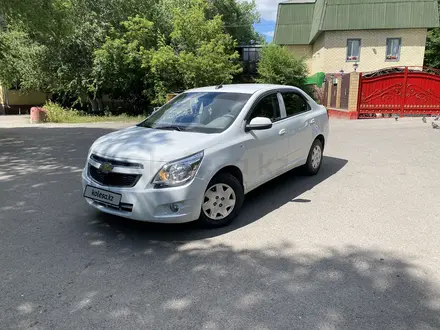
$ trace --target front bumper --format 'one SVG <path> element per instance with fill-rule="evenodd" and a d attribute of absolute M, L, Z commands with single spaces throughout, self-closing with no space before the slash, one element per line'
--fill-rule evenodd
<path fill-rule="evenodd" d="M 207 183 L 203 180 L 197 177 L 186 185 L 179 187 L 156 189 L 151 185 L 143 186 L 140 181 L 134 188 L 123 188 L 103 186 L 94 181 L 88 176 L 86 167 L 82 174 L 82 180 L 83 192 L 87 185 L 117 193 L 122 195 L 121 206 L 117 208 L 86 198 L 87 203 L 99 210 L 103 212 L 134 220 L 161 223 L 182 223 L 189 222 L 199 219 L 204 193 Z M 177 204 L 179 208 L 178 212 L 173 211 L 170 206 L 172 204 Z"/>

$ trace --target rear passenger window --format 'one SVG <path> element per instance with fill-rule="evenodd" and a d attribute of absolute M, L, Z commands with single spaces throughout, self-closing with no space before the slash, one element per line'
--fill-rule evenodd
<path fill-rule="evenodd" d="M 261 99 L 253 110 L 251 115 L 249 121 L 257 117 L 266 117 L 272 120 L 272 122 L 279 120 L 281 117 L 279 105 L 278 98 L 276 94 L 272 94 Z"/>
<path fill-rule="evenodd" d="M 298 93 L 290 92 L 283 92 L 282 95 L 285 104 L 286 112 L 287 117 L 296 115 L 300 113 L 305 112 L 310 110 L 310 106 L 303 96 L 299 95 Z"/>

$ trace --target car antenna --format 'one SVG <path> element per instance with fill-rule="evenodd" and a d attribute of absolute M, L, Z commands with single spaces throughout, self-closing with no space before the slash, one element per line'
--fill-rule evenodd
<path fill-rule="evenodd" d="M 224 81 L 221 81 L 223 82 L 219 85 L 215 87 L 215 89 L 219 89 L 223 88 L 223 85 Z"/>

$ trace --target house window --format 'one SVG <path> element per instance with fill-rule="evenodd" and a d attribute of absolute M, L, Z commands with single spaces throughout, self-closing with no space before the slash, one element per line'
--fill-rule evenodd
<path fill-rule="evenodd" d="M 400 57 L 401 39 L 399 38 L 389 38 L 387 39 L 386 56 L 386 60 L 389 61 L 399 61 Z"/>
<path fill-rule="evenodd" d="M 243 48 L 243 61 L 246 62 L 250 62 L 254 63 L 259 61 L 260 60 L 260 56 L 261 48 L 251 47 L 249 48 Z"/>
<path fill-rule="evenodd" d="M 360 57 L 360 49 L 361 39 L 348 39 L 347 42 L 347 52 L 346 61 L 359 61 Z"/>
<path fill-rule="evenodd" d="M 248 62 L 249 60 L 249 50 L 248 48 L 244 48 L 243 51 L 243 61 Z"/>

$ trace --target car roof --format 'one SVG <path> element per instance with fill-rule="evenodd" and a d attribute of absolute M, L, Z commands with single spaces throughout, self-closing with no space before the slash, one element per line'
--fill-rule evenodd
<path fill-rule="evenodd" d="M 297 89 L 292 86 L 283 85 L 267 84 L 225 84 L 221 88 L 217 88 L 217 86 L 210 86 L 206 87 L 196 88 L 186 91 L 187 92 L 215 92 L 234 93 L 253 94 L 259 91 L 267 91 L 279 89 L 284 88 L 288 88 Z"/>

